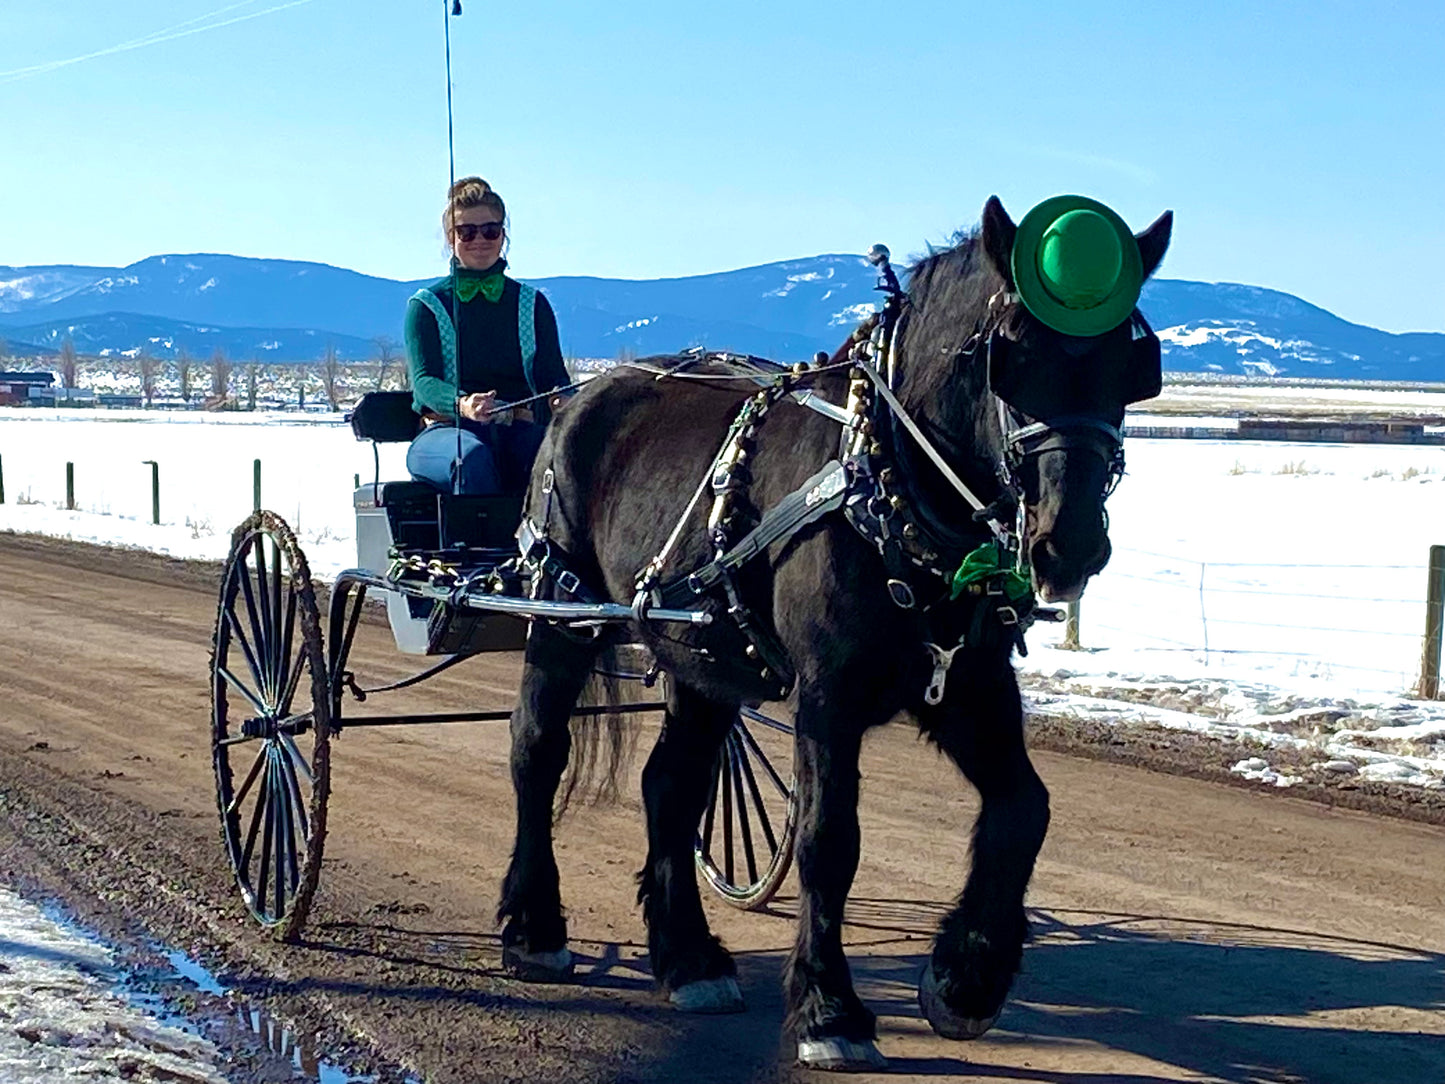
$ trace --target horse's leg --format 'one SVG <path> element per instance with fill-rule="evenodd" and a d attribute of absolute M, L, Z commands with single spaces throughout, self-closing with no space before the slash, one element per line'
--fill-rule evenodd
<path fill-rule="evenodd" d="M 497 921 L 503 922 L 503 967 L 516 977 L 529 981 L 559 981 L 570 977 L 572 966 L 552 839 L 553 801 L 571 749 L 570 718 L 599 651 L 594 641 L 580 641 L 539 621 L 534 623 L 528 639 L 518 701 L 511 718 L 511 770 L 518 813 L 515 844 L 503 886 Z"/>
<path fill-rule="evenodd" d="M 694 856 L 696 830 L 711 793 L 718 751 L 737 717 L 737 705 L 715 702 L 673 680 L 662 731 L 641 776 L 649 843 L 646 865 L 639 874 L 639 896 L 648 930 L 650 958 L 655 979 L 676 1007 L 690 1012 L 730 1012 L 744 1009 L 731 956 L 708 927 L 699 896 Z"/>
<path fill-rule="evenodd" d="M 798 1062 L 813 1068 L 849 1070 L 881 1066 L 886 1062 L 875 1046 L 875 1018 L 856 995 L 842 944 L 843 909 L 858 865 L 860 846 L 858 813 L 860 745 L 866 725 L 853 698 L 815 685 L 800 688 L 796 725 L 796 766 L 799 809 L 795 849 L 801 896 L 798 936 L 786 967 L 787 1027 L 798 1039 Z"/>
<path fill-rule="evenodd" d="M 989 658 L 975 658 L 956 668 L 944 704 L 918 713 L 927 736 L 952 758 L 981 795 L 981 808 L 973 832 L 971 870 L 960 902 L 941 923 L 931 958 L 919 981 L 919 1002 L 934 1031 L 951 1039 L 972 1039 L 984 1034 L 996 1021 L 1021 961 L 1027 929 L 1023 898 L 1049 823 L 1048 792 L 1029 760 L 1023 738 L 1022 711 L 1017 681 L 1009 664 Z"/>

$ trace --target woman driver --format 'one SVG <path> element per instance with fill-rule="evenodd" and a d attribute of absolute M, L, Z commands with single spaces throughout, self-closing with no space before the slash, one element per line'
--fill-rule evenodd
<path fill-rule="evenodd" d="M 506 210 L 502 198 L 480 177 L 466 177 L 452 184 L 442 222 L 452 255 L 454 273 L 415 293 L 407 307 L 405 335 L 414 409 L 429 422 L 408 449 L 407 466 L 413 477 L 446 492 L 473 494 L 523 493 L 549 416 L 545 399 L 507 411 L 506 405 L 570 383 L 561 353 L 555 315 L 544 294 L 505 275 Z"/>

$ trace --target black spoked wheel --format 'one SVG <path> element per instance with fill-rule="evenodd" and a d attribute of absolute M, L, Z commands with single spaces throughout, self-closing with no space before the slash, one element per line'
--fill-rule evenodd
<path fill-rule="evenodd" d="M 297 937 L 303 927 L 319 875 L 329 791 L 329 692 L 318 610 L 308 567 L 291 530 L 279 516 L 260 510 L 236 529 L 223 575 L 211 663 L 212 749 L 224 843 L 243 898 L 253 916 L 284 939 Z"/>
<path fill-rule="evenodd" d="M 698 866 L 706 880 L 723 900 L 741 909 L 754 910 L 764 907 L 775 895 L 786 876 L 792 861 L 796 815 L 792 770 L 794 727 L 745 707 L 720 749 L 712 794 L 704 814 L 695 849 Z"/>

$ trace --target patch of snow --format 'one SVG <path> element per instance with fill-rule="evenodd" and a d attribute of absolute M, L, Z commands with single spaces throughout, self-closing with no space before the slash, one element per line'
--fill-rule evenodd
<path fill-rule="evenodd" d="M 848 325 L 856 325 L 874 313 L 876 307 L 871 301 L 850 306 L 832 315 L 829 321 L 829 326 Z"/>
<path fill-rule="evenodd" d="M 661 318 L 656 315 L 646 318 L 640 318 L 621 325 L 614 328 L 614 332 L 617 333 L 649 326 Z"/>
<path fill-rule="evenodd" d="M 146 1014 L 115 991 L 120 979 L 109 949 L 48 919 L 40 910 L 0 888 L 0 995 L 4 1024 L 0 1029 L 0 1077 L 8 1084 L 48 1084 L 61 1079 L 187 1081 L 196 1084 L 226 1084 L 220 1051 L 208 1040 Z"/>
<path fill-rule="evenodd" d="M 1247 779 L 1278 787 L 1287 787 L 1299 782 L 1300 777 L 1283 774 L 1272 769 L 1264 759 L 1256 757 L 1242 760 L 1231 767 L 1230 771 Z"/>

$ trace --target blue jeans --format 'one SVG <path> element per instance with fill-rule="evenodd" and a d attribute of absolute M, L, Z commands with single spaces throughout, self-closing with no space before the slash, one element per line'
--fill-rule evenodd
<path fill-rule="evenodd" d="M 529 481 L 532 467 L 546 428 L 536 423 L 518 422 L 509 425 L 464 423 L 460 431 L 453 425 L 431 425 L 413 439 L 407 452 L 407 467 L 414 480 L 426 482 L 447 493 L 453 492 L 455 481 L 460 480 L 459 493 L 471 495 L 524 494 Z"/>

